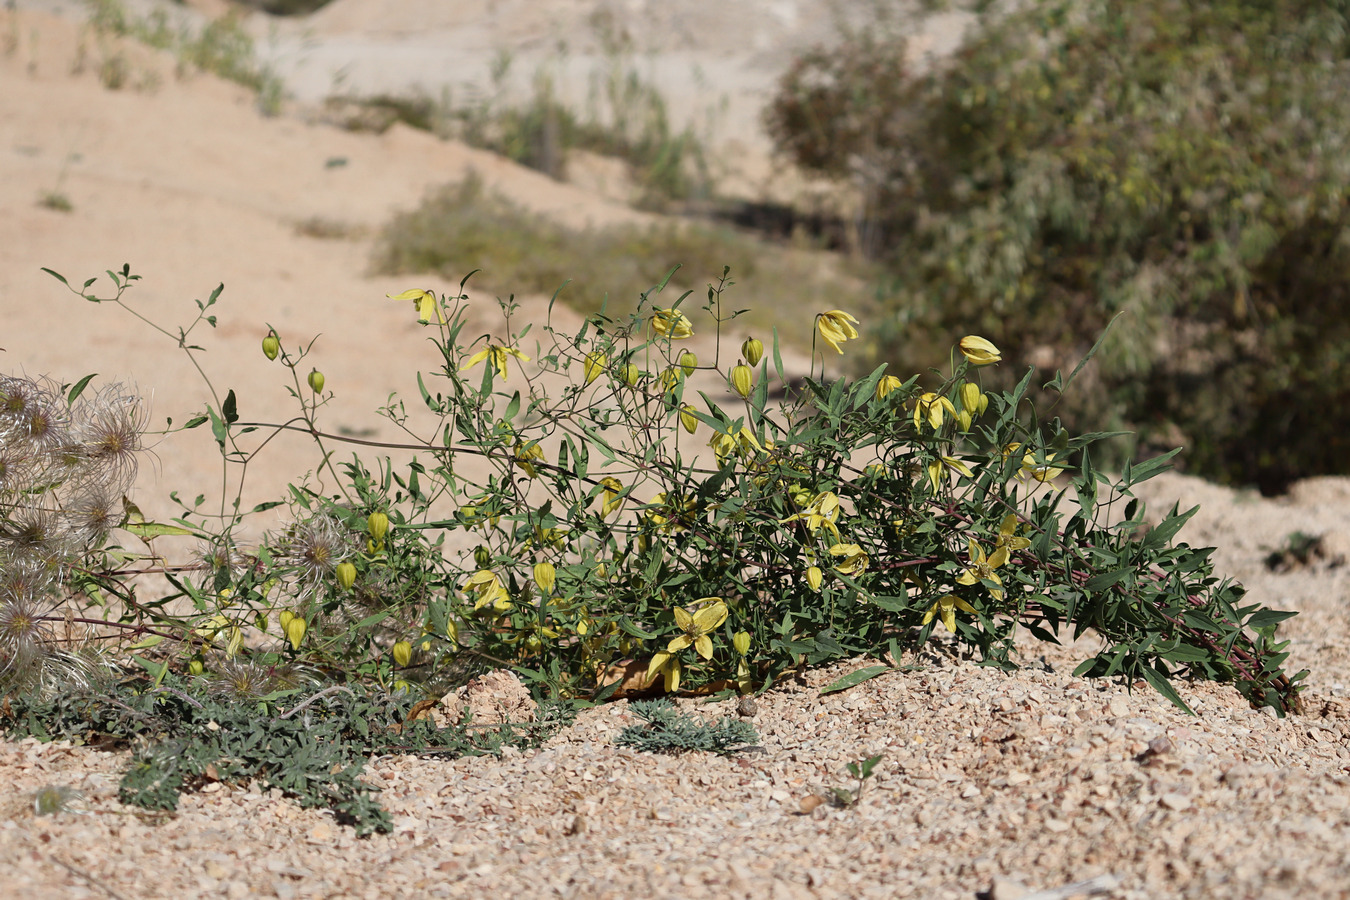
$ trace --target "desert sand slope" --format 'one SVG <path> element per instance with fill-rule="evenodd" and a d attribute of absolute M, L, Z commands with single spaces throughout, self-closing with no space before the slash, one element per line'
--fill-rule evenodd
<path fill-rule="evenodd" d="M 1071 677 L 1091 639 L 1065 650 L 1026 645 L 1029 667 L 1007 675 L 931 650 L 915 671 L 893 673 L 839 695 L 818 692 L 848 667 L 810 674 L 761 696 L 754 721 L 764 750 L 731 758 L 649 756 L 615 748 L 612 736 L 633 718 L 624 702 L 588 712 L 540 750 L 488 760 L 377 759 L 370 770 L 396 820 L 395 834 L 359 841 L 324 813 L 304 810 L 259 788 L 217 786 L 185 798 L 178 818 L 152 827 L 118 804 L 116 786 L 126 756 L 50 744 L 0 742 L 0 775 L 7 787 L 0 829 L 1 894 L 17 897 L 855 897 L 969 898 L 992 887 L 998 899 L 1093 878 L 1117 899 L 1350 897 L 1350 747 L 1346 747 L 1350 681 L 1346 555 L 1350 553 L 1350 481 L 1318 478 L 1275 501 L 1167 475 L 1139 489 L 1160 516 L 1172 502 L 1203 505 L 1185 536 L 1217 547 L 1220 572 L 1245 580 L 1255 601 L 1302 612 L 1289 626 L 1293 669 L 1308 667 L 1307 715 L 1280 720 L 1252 710 L 1226 685 L 1179 685 L 1199 716 L 1188 718 L 1150 691 Z M 382 137 L 351 135 L 295 119 L 261 119 L 244 92 L 206 77 L 176 78 L 171 61 L 136 51 L 132 73 L 155 89 L 106 92 L 96 79 L 93 43 L 78 75 L 78 30 L 67 21 L 21 12 L 16 52 L 0 58 L 0 341 L 5 369 L 71 381 L 91 371 L 152 393 L 156 420 L 185 420 L 205 403 L 199 380 L 167 340 L 115 309 L 83 305 L 38 269 L 48 265 L 77 281 L 128 261 L 145 276 L 132 299 L 159 323 L 185 323 L 218 282 L 226 286 L 202 366 L 250 419 L 288 415 L 287 395 L 257 346 L 269 322 L 289 341 L 323 333 L 313 356 L 341 401 L 324 415 L 333 428 L 367 428 L 390 391 L 414 392 L 412 360 L 436 360 L 410 310 L 383 297 L 411 285 L 365 275 L 370 230 L 434 186 L 476 170 L 495 187 L 567 222 L 636 222 L 636 215 L 484 155 L 398 128 Z M 217 470 L 209 434 L 166 438 L 138 488 L 142 506 L 163 509 L 167 490 L 210 489 Z M 800 813 L 802 799 L 823 786 L 851 787 L 842 766 L 878 752 L 886 755 L 857 807 Z M 1323 536 L 1324 555 L 1277 574 L 1263 560 L 1295 530 Z M 33 817 L 26 798 L 46 784 L 83 790 L 87 814 Z M 292 447 L 256 470 L 253 499 L 264 496 L 315 462 Z M 396 4 L 342 0 L 326 15 L 367 25 Z M 295 226 L 316 216 L 347 227 L 357 236 L 333 241 L 307 237 Z M 474 309 L 476 330 L 497 328 L 490 293 Z M 74 209 L 63 213 L 37 205 L 44 191 L 65 193 Z M 543 300 L 527 298 L 526 315 L 541 316 Z"/>

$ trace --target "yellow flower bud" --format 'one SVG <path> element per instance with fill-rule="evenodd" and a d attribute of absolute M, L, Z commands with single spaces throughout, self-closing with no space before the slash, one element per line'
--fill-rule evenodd
<path fill-rule="evenodd" d="M 338 583 L 343 590 L 350 590 L 354 584 L 357 574 L 356 566 L 350 562 L 343 561 L 336 566 L 335 572 Z"/>
<path fill-rule="evenodd" d="M 269 331 L 268 335 L 262 340 L 262 350 L 265 356 L 270 360 L 275 360 L 279 354 L 280 346 L 278 337 L 274 331 Z"/>
<path fill-rule="evenodd" d="M 698 424 L 698 420 L 695 414 L 694 408 L 688 404 L 684 404 L 679 413 L 681 424 L 690 435 L 694 434 Z"/>
<path fill-rule="evenodd" d="M 969 335 L 960 339 L 959 346 L 960 351 L 972 365 L 981 366 L 992 364 L 1001 360 L 1001 354 L 997 347 L 983 337 L 973 335 Z"/>
<path fill-rule="evenodd" d="M 322 393 L 325 382 L 325 378 L 323 374 L 316 369 L 313 369 L 307 378 L 308 384 L 315 393 Z"/>
<path fill-rule="evenodd" d="M 367 531 L 378 545 L 382 545 L 389 526 L 389 520 L 387 514 L 380 512 L 374 512 L 369 515 L 367 519 Z"/>
<path fill-rule="evenodd" d="M 816 566 L 810 566 L 806 571 L 806 578 L 809 585 L 813 591 L 819 591 L 823 580 L 823 574 L 820 568 Z"/>
<path fill-rule="evenodd" d="M 279 621 L 283 631 L 284 632 L 290 621 L 294 618 L 295 614 L 290 610 L 282 610 L 279 616 Z"/>
<path fill-rule="evenodd" d="M 585 384 L 590 385 L 604 371 L 607 364 L 607 355 L 599 351 L 588 354 L 585 358 L 584 365 Z"/>
<path fill-rule="evenodd" d="M 683 371 L 679 366 L 672 366 L 662 371 L 660 378 L 660 386 L 663 391 L 672 391 L 679 385 L 681 380 L 684 376 Z"/>
<path fill-rule="evenodd" d="M 536 583 L 545 594 L 551 594 L 556 583 L 556 570 L 554 564 L 547 562 L 542 562 L 534 565 L 533 570 L 534 579 Z"/>
<path fill-rule="evenodd" d="M 749 398 L 753 385 L 753 374 L 751 369 L 742 363 L 732 368 L 730 382 L 735 391 L 743 398 Z"/>
<path fill-rule="evenodd" d="M 198 658 L 193 658 L 189 664 L 189 673 L 194 676 L 202 675 L 204 670 L 204 665 L 202 660 Z"/>
<path fill-rule="evenodd" d="M 747 338 L 743 343 L 741 347 L 743 357 L 750 366 L 757 366 L 763 357 L 764 353 L 764 348 L 763 344 L 760 340 L 753 338 Z"/>
<path fill-rule="evenodd" d="M 304 618 L 297 616 L 292 616 L 283 626 L 286 637 L 294 650 L 298 651 L 300 645 L 307 630 L 307 624 Z"/>
<path fill-rule="evenodd" d="M 622 379 L 627 386 L 633 387 L 637 384 L 640 374 L 638 367 L 635 364 L 629 363 L 623 366 L 622 371 Z"/>
<path fill-rule="evenodd" d="M 744 656 L 747 654 L 750 647 L 751 637 L 747 631 L 740 631 L 733 636 L 733 646 L 735 650 L 739 655 Z"/>
<path fill-rule="evenodd" d="M 486 547 L 480 545 L 474 550 L 473 554 L 476 565 L 481 569 L 486 569 L 490 566 L 491 560 L 491 555 Z"/>
<path fill-rule="evenodd" d="M 458 645 L 458 628 L 456 623 L 452 620 L 448 620 L 446 629 L 448 638 L 454 643 Z"/>
<path fill-rule="evenodd" d="M 407 641 L 397 641 L 392 648 L 392 655 L 395 662 L 400 668 L 405 667 L 411 662 L 412 654 L 412 649 L 411 644 Z"/>
<path fill-rule="evenodd" d="M 959 389 L 959 394 L 962 404 L 964 410 L 974 416 L 979 414 L 979 407 L 982 394 L 978 385 L 971 382 L 964 382 Z"/>
<path fill-rule="evenodd" d="M 963 410 L 957 416 L 959 430 L 963 432 L 968 432 L 972 425 L 972 416 L 970 412 Z"/>
<path fill-rule="evenodd" d="M 693 352 L 685 350 L 681 355 L 679 359 L 679 364 L 686 376 L 692 375 L 698 364 L 698 358 Z"/>

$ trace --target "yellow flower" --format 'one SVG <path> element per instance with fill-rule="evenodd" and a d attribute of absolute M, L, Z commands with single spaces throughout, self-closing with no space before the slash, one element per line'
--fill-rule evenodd
<path fill-rule="evenodd" d="M 816 566 L 809 566 L 805 573 L 806 579 L 808 584 L 813 591 L 819 591 L 823 580 L 823 572 Z"/>
<path fill-rule="evenodd" d="M 972 537 L 969 541 L 969 566 L 957 579 L 957 583 L 964 585 L 974 585 L 987 580 L 999 585 L 999 589 L 990 588 L 991 595 L 996 600 L 1001 599 L 1003 595 L 1001 578 L 995 570 L 1008 561 L 1009 551 L 1007 546 L 997 547 L 991 556 L 987 557 L 977 542 Z"/>
<path fill-rule="evenodd" d="M 636 365 L 632 363 L 627 363 L 621 369 L 621 376 L 625 384 L 630 388 L 636 385 L 640 376 L 640 371 Z"/>
<path fill-rule="evenodd" d="M 953 470 L 967 477 L 973 477 L 973 471 L 961 460 L 950 456 L 941 456 L 928 464 L 927 469 L 928 476 L 935 492 L 939 490 L 944 479 L 944 467 Z"/>
<path fill-rule="evenodd" d="M 840 345 L 843 341 L 858 338 L 858 331 L 854 326 L 860 322 L 850 314 L 840 310 L 832 310 L 817 315 L 817 330 L 822 340 L 838 353 L 844 353 Z"/>
<path fill-rule="evenodd" d="M 665 650 L 660 650 L 652 657 L 644 681 L 644 687 L 650 686 L 658 675 L 664 674 L 664 688 L 667 693 L 674 693 L 678 691 L 681 678 L 681 664 L 677 657 Z"/>
<path fill-rule="evenodd" d="M 611 477 L 603 477 L 600 482 L 605 487 L 602 511 L 602 518 L 606 518 L 621 505 L 622 501 L 620 495 L 623 490 L 623 485 L 618 479 Z"/>
<path fill-rule="evenodd" d="M 901 387 L 903 383 L 898 377 L 891 375 L 884 375 L 878 382 L 876 386 L 875 396 L 878 401 L 883 400 L 892 392 Z"/>
<path fill-rule="evenodd" d="M 692 336 L 693 332 L 690 320 L 681 312 L 675 309 L 655 308 L 650 321 L 654 330 L 661 335 L 673 339 L 684 339 Z"/>
<path fill-rule="evenodd" d="M 586 385 L 590 385 L 605 369 L 607 364 L 607 356 L 602 352 L 597 351 L 589 354 L 585 357 L 584 364 L 584 375 Z"/>
<path fill-rule="evenodd" d="M 1035 461 L 1035 454 L 1029 453 L 1023 456 L 1020 475 L 1026 475 L 1042 483 L 1052 480 L 1063 472 L 1062 468 L 1051 466 L 1057 454 L 1051 453 L 1045 454 L 1045 463 L 1039 464 Z"/>
<path fill-rule="evenodd" d="M 345 590 L 351 589 L 354 584 L 357 574 L 356 566 L 349 561 L 345 561 L 336 565 L 335 572 L 338 583 Z"/>
<path fill-rule="evenodd" d="M 925 418 L 935 431 L 943 424 L 945 413 L 950 413 L 955 417 L 956 411 L 950 400 L 933 392 L 925 392 L 916 400 L 913 417 L 916 430 L 921 428 L 922 422 Z"/>
<path fill-rule="evenodd" d="M 411 289 L 396 295 L 386 294 L 387 298 L 400 301 L 412 300 L 417 309 L 419 321 L 428 324 L 434 315 L 438 323 L 444 324 L 445 321 L 435 294 L 429 291 L 418 289 Z"/>
<path fill-rule="evenodd" d="M 472 356 L 461 368 L 461 372 L 470 368 L 485 360 L 489 360 L 494 371 L 504 379 L 507 377 L 507 367 L 508 357 L 513 357 L 523 361 L 529 361 L 530 357 L 526 356 L 516 349 L 489 343 L 485 348 Z"/>
<path fill-rule="evenodd" d="M 977 610 L 964 600 L 953 595 L 945 595 L 936 601 L 925 614 L 921 624 L 926 625 L 932 621 L 935 617 L 940 615 L 942 622 L 948 631 L 954 634 L 956 630 L 955 613 L 956 608 L 972 614 L 977 614 Z"/>
<path fill-rule="evenodd" d="M 693 614 L 682 608 L 675 608 L 674 613 L 677 628 L 682 632 L 668 643 L 667 652 L 673 654 L 692 646 L 698 654 L 705 659 L 712 659 L 713 647 L 709 634 L 721 625 L 728 617 L 729 611 L 723 599 L 719 597 L 704 597 L 697 600 L 698 608 Z"/>
<path fill-rule="evenodd" d="M 733 637 L 733 647 L 739 656 L 747 656 L 751 643 L 751 635 L 745 631 L 739 631 Z"/>
<path fill-rule="evenodd" d="M 293 650 L 298 651 L 298 650 L 307 630 L 307 621 L 302 617 L 292 614 L 291 618 L 283 623 L 283 628 L 285 635 Z"/>
<path fill-rule="evenodd" d="M 963 410 L 970 413 L 972 417 L 979 415 L 987 408 L 988 401 L 986 396 L 981 391 L 978 385 L 972 382 L 965 382 L 960 386 L 959 393 L 962 403 Z"/>
<path fill-rule="evenodd" d="M 713 448 L 720 464 L 734 452 L 739 452 L 743 455 L 748 456 L 763 449 L 754 433 L 747 428 L 743 426 L 735 437 L 717 431 L 709 441 L 709 446 Z"/>
<path fill-rule="evenodd" d="M 985 338 L 973 335 L 969 335 L 960 339 L 959 346 L 960 351 L 971 364 L 977 366 L 983 366 L 1001 361 L 1001 355 L 997 347 Z"/>
<path fill-rule="evenodd" d="M 1019 525 L 1016 513 L 1009 513 L 1001 522 L 995 548 L 1006 548 L 1009 554 L 1029 547 L 1032 542 L 1027 538 L 1015 535 Z"/>
<path fill-rule="evenodd" d="M 748 398 L 753 387 L 753 374 L 749 366 L 739 364 L 732 368 L 729 381 L 735 392 L 743 398 Z"/>
<path fill-rule="evenodd" d="M 841 561 L 834 569 L 842 574 L 850 575 L 862 572 L 866 569 L 869 561 L 867 555 L 858 544 L 837 544 L 829 549 L 831 555 L 841 557 Z"/>
<path fill-rule="evenodd" d="M 411 661 L 412 655 L 412 645 L 407 641 L 397 641 L 392 648 L 392 654 L 394 661 L 400 668 L 407 667 Z"/>
<path fill-rule="evenodd" d="M 474 608 L 477 610 L 489 605 L 498 610 L 504 611 L 510 609 L 511 605 L 509 593 L 496 574 L 488 570 L 479 570 L 460 588 L 469 594 L 476 595 Z"/>
<path fill-rule="evenodd" d="M 515 455 L 514 462 L 527 473 L 531 479 L 537 478 L 537 472 L 533 460 L 544 460 L 544 454 L 540 446 L 536 443 L 532 443 L 526 446 L 517 441 L 515 448 Z"/>
<path fill-rule="evenodd" d="M 659 508 L 670 516 L 649 509 L 643 514 L 663 532 L 681 532 L 686 529 L 689 518 L 688 513 L 694 509 L 695 501 L 691 498 L 686 499 L 682 505 L 682 509 L 676 509 L 667 503 L 667 494 L 659 491 L 653 498 L 649 506 Z"/>
<path fill-rule="evenodd" d="M 698 358 L 692 351 L 684 351 L 679 358 L 679 364 L 685 375 L 691 376 L 698 366 Z"/>
<path fill-rule="evenodd" d="M 837 522 L 840 514 L 840 504 L 838 496 L 832 492 L 822 492 L 814 497 L 807 508 L 784 519 L 783 523 L 795 521 L 805 521 L 809 530 L 814 531 L 823 525 L 838 538 Z"/>

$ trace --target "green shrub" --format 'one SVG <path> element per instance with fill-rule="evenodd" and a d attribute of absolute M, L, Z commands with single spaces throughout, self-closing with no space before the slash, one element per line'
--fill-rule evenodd
<path fill-rule="evenodd" d="M 1106 422 L 1136 428 L 1146 451 L 1184 443 L 1186 467 L 1210 477 L 1277 490 L 1302 475 L 1345 472 L 1350 331 L 1345 289 L 1350 271 L 1344 149 L 1350 137 L 1345 3 L 1148 0 L 1127 5 L 1093 0 L 1038 0 L 1003 16 L 989 12 L 948 66 L 883 93 L 868 93 L 873 72 L 902 72 L 898 47 L 854 35 L 836 53 L 807 56 L 790 71 L 768 117 L 780 146 L 802 164 L 830 175 L 869 170 L 881 201 L 871 204 L 881 254 L 895 273 L 895 295 L 879 333 L 886 355 L 928 364 L 960 329 L 980 330 L 1020 359 L 1040 360 L 1048 372 L 1078 357 L 1122 311 L 1083 390 L 1057 410 L 1081 427 Z"/>
<path fill-rule="evenodd" d="M 462 337 L 467 292 L 458 295 L 403 292 L 438 347 L 413 405 L 394 398 L 382 412 L 412 438 L 420 456 L 406 465 L 337 458 L 343 437 L 326 432 L 318 420 L 333 397 L 315 363 L 316 348 L 268 330 L 261 350 L 288 382 L 300 412 L 286 424 L 241 423 L 232 392 L 180 428 L 210 425 L 226 465 L 244 467 L 283 429 L 310 434 L 338 488 L 328 495 L 296 483 L 285 498 L 246 510 L 222 496 L 219 511 L 188 506 L 172 524 L 129 519 L 123 527 L 140 536 L 190 535 L 203 542 L 197 563 L 171 568 L 169 596 L 150 605 L 136 600 L 139 573 L 162 570 L 162 556 L 113 547 L 82 564 L 87 579 L 119 598 L 122 627 L 159 655 L 141 664 L 159 681 L 173 671 L 239 686 L 234 667 L 339 673 L 344 680 L 439 696 L 475 666 L 507 666 L 550 699 L 605 698 L 636 668 L 643 684 L 674 691 L 757 690 L 806 667 L 860 655 L 893 662 L 923 646 L 939 626 L 991 665 L 1016 667 L 1015 628 L 1053 642 L 1062 630 L 1097 632 L 1103 648 L 1076 669 L 1079 674 L 1145 681 L 1184 708 L 1170 681 L 1179 674 L 1232 681 L 1254 704 L 1294 708 L 1302 673 L 1288 677 L 1275 629 L 1290 615 L 1243 603 L 1241 586 L 1214 578 L 1209 553 L 1172 540 L 1192 513 L 1175 510 L 1140 538 L 1143 510 L 1129 488 L 1166 467 L 1165 458 L 1125 469 L 1115 481 L 1095 469 L 1090 449 L 1102 435 L 1071 436 L 1057 421 L 1038 422 L 1026 402 L 1030 373 L 1008 392 L 985 392 L 980 384 L 1001 358 L 997 347 L 976 335 L 961 339 L 951 372 L 933 392 L 879 368 L 858 381 L 809 376 L 805 391 L 771 404 L 770 390 L 786 378 L 776 340 L 701 363 L 681 347 L 695 326 L 679 308 L 689 295 L 657 306 L 658 284 L 629 316 L 592 315 L 572 334 L 543 322 L 535 361 L 509 323 L 505 339 Z M 832 359 L 858 337 L 855 318 L 838 309 L 813 316 L 818 348 Z M 293 522 L 246 548 L 234 538 L 243 521 L 285 503 Z M 184 327 L 160 330 L 195 360 L 194 329 L 215 326 L 219 288 Z M 137 279 L 124 266 L 107 298 L 74 288 L 85 300 L 130 308 L 124 296 Z M 688 377 L 701 367 L 726 383 L 728 400 L 690 389 Z M 708 290 L 704 311 L 722 328 L 736 316 L 723 308 L 724 282 Z M 12 499 L 16 511 L 48 496 L 30 489 Z M 252 697 L 277 689 L 273 684 L 249 683 Z"/>

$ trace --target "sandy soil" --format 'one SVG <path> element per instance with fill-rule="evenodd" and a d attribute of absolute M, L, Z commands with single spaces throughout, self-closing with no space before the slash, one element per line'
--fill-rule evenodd
<path fill-rule="evenodd" d="M 1289 627 L 1293 669 L 1310 668 L 1305 716 L 1277 720 L 1253 711 L 1224 685 L 1181 685 L 1200 716 L 1188 719 L 1149 691 L 1068 676 L 1087 648 L 1027 648 L 1038 664 L 1008 676 L 933 652 L 917 673 L 896 673 L 839 696 L 818 693 L 839 671 L 817 673 L 761 697 L 755 719 L 765 752 L 729 759 L 645 757 L 613 746 L 614 730 L 632 719 L 623 702 L 587 714 L 542 750 L 490 760 L 377 759 L 371 768 L 399 822 L 395 834 L 359 842 L 322 813 L 304 811 L 255 787 L 188 796 L 177 820 L 149 827 L 115 802 L 120 757 L 75 748 L 0 741 L 0 764 L 10 801 L 0 817 L 0 858 L 13 896 L 380 897 L 384 896 L 741 897 L 1012 897 L 1094 879 L 1108 897 L 1350 897 L 1350 757 L 1345 716 L 1350 706 L 1350 633 L 1346 626 L 1350 480 L 1313 479 L 1276 500 L 1165 475 L 1142 490 L 1158 515 L 1173 502 L 1202 503 L 1188 540 L 1216 547 L 1220 573 L 1243 579 L 1257 602 L 1301 612 Z M 398 127 L 382 136 L 348 134 L 297 115 L 262 119 L 247 92 L 203 75 L 180 74 L 166 57 L 129 46 L 130 87 L 107 92 L 96 73 L 111 48 L 80 32 L 72 3 L 21 3 L 19 13 L 1 13 L 0 135 L 0 369 L 73 381 L 87 373 L 134 384 L 153 397 L 155 420 L 183 421 L 203 407 L 202 383 L 169 341 L 115 308 L 84 304 L 39 270 L 49 266 L 77 282 L 128 262 L 144 276 L 130 299 L 161 324 L 187 323 L 218 283 L 226 285 L 201 363 L 221 391 L 235 389 L 245 418 L 286 417 L 290 400 L 257 346 L 268 322 L 290 341 L 322 333 L 313 358 L 341 400 L 325 413 L 327 425 L 390 434 L 371 413 L 394 391 L 416 396 L 411 361 L 436 362 L 409 310 L 383 298 L 412 285 L 366 274 L 371 235 L 390 214 L 471 170 L 519 201 L 570 224 L 639 222 L 639 213 L 492 157 Z M 594 3 L 549 0 L 541 18 L 524 16 L 522 2 L 443 3 L 340 0 L 306 22 L 250 24 L 292 58 L 298 89 L 322 93 L 340 68 L 372 90 L 479 77 L 495 48 L 547 56 L 559 35 L 581 56 Z M 750 99 L 771 80 L 787 46 L 819 36 L 826 20 L 818 4 L 763 1 L 741 8 L 678 0 L 610 5 L 630 20 L 641 46 L 655 40 L 669 53 L 656 63 L 684 71 L 693 59 Z M 218 481 L 213 443 L 204 430 L 162 440 L 136 498 L 150 514 L 168 511 L 167 491 Z M 870 791 L 854 809 L 802 811 L 801 801 L 825 785 L 845 786 L 844 763 L 885 752 Z M 266 498 L 317 460 L 295 443 L 252 472 L 245 503 Z M 28 791 L 54 783 L 84 790 L 87 814 L 36 818 L 24 809 Z M 1275 571 L 1264 560 L 1295 531 L 1323 536 L 1323 556 Z M 491 290 L 475 295 L 473 331 L 500 327 Z M 341 225 L 344 238 L 309 237 L 307 221 Z M 48 191 L 67 196 L 69 213 L 38 205 Z M 524 298 L 523 316 L 542 319 L 544 298 Z M 455 285 L 422 278 L 417 285 L 447 291 Z"/>

